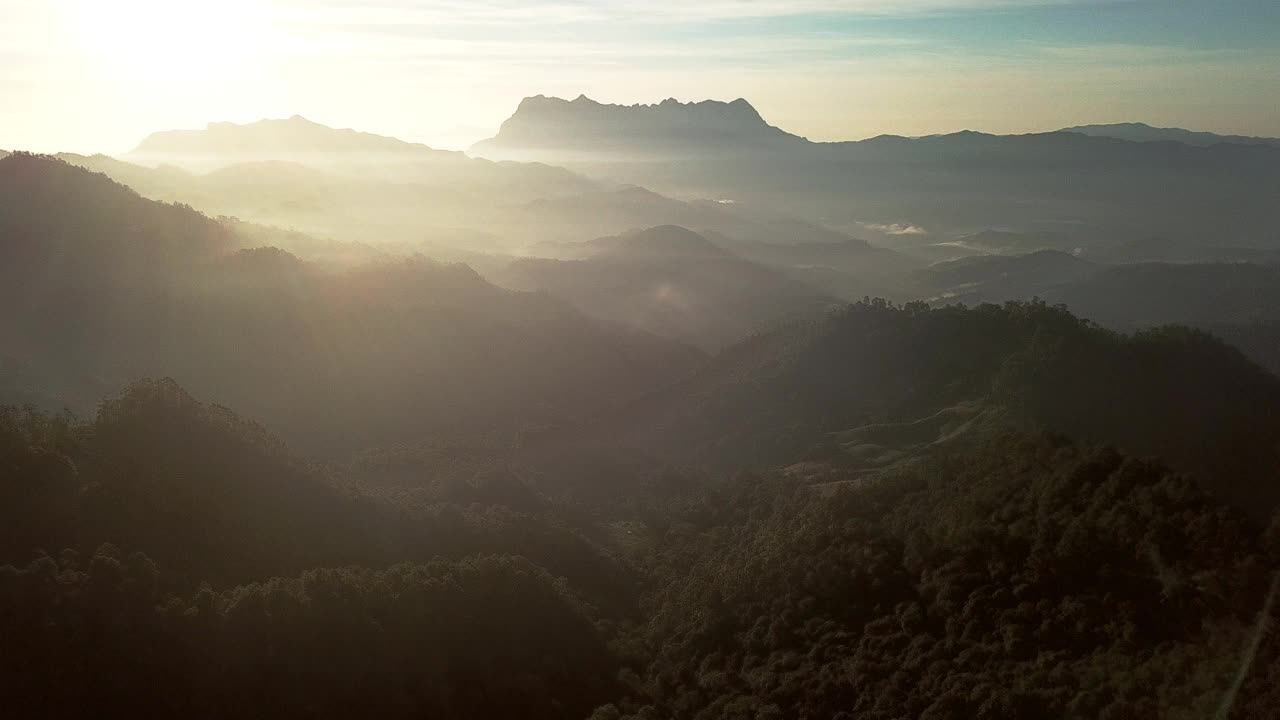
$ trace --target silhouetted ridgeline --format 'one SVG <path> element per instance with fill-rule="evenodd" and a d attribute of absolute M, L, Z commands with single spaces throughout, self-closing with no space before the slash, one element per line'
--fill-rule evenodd
<path fill-rule="evenodd" d="M 1189 145 L 1208 146 L 1223 143 L 1250 145 L 1264 145 L 1280 147 L 1280 138 L 1215 134 L 1208 132 L 1198 132 L 1177 128 L 1169 128 L 1153 127 L 1144 123 L 1116 123 L 1113 124 L 1088 125 L 1065 128 L 1061 132 L 1071 132 L 1094 136 L 1110 137 L 1141 142 L 1176 142 Z"/>
<path fill-rule="evenodd" d="M 588 99 L 527 98 L 494 138 L 472 148 L 483 156 L 542 160 L 658 190 L 760 203 L 839 225 L 909 223 L 939 232 L 989 226 L 1086 228 L 1091 243 L 1152 234 L 1181 238 L 1218 238 L 1227 245 L 1273 244 L 1280 213 L 1271 199 L 1280 191 L 1280 149 L 1269 145 L 1154 143 L 1062 132 L 1001 136 L 969 131 L 916 138 L 882 136 L 854 142 L 814 143 L 769 126 L 746 102 L 624 106 L 602 105 Z"/>
<path fill-rule="evenodd" d="M 710 100 L 685 104 L 670 98 L 658 104 L 625 106 L 601 104 L 583 95 L 572 101 L 551 97 L 526 97 L 493 139 L 480 143 L 473 149 L 483 156 L 488 151 L 558 148 L 626 153 L 700 153 L 739 149 L 745 144 L 804 143 L 803 139 L 768 125 L 745 99 L 723 102 Z"/>

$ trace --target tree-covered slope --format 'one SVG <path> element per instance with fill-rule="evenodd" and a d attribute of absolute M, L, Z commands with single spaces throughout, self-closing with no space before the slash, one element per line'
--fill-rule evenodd
<path fill-rule="evenodd" d="M 1050 437 L 1006 436 L 965 455 L 953 456 L 865 488 L 844 490 L 829 498 L 809 487 L 778 479 L 747 478 L 721 497 L 706 528 L 669 533 L 654 553 L 664 587 L 652 600 L 652 622 L 631 640 L 651 654 L 625 701 L 598 710 L 594 718 L 638 717 L 717 718 L 1122 718 L 1265 717 L 1257 701 L 1265 692 L 1266 665 L 1248 666 L 1258 613 L 1269 613 L 1268 586 L 1277 558 L 1257 527 L 1166 468 L 1103 449 L 1087 450 Z M 1232 684 L 1243 667 L 1246 691 L 1236 696 Z M 1276 651 L 1273 633 L 1262 642 L 1268 658 Z"/>
<path fill-rule="evenodd" d="M 1161 456 L 1177 467 L 1212 480 L 1214 490 L 1239 502 L 1272 507 L 1280 497 L 1276 468 L 1280 443 L 1280 380 L 1255 365 L 1233 348 L 1202 332 L 1174 327 L 1123 335 L 1102 329 L 1061 309 L 1034 302 L 930 309 L 919 302 L 902 307 L 878 301 L 855 304 L 817 321 L 790 326 L 752 338 L 720 354 L 706 368 L 671 391 L 655 397 L 636 427 L 639 441 L 678 457 L 727 466 L 777 466 L 808 458 L 847 463 L 849 450 L 836 434 L 869 425 L 915 421 L 968 402 L 990 411 L 984 418 L 999 425 L 1048 429 L 1083 440 L 1112 443 L 1138 454 Z"/>

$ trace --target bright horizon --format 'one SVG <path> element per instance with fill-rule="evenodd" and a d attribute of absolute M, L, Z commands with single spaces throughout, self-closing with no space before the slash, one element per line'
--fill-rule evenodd
<path fill-rule="evenodd" d="M 718 0 L 693 7 L 667 0 L 640 11 L 610 0 L 527 3 L 381 0 L 227 0 L 218 3 L 190 0 L 53 0 L 41 3 L 0 0 L 0 95 L 9 100 L 0 123 L 0 148 L 116 154 L 130 150 L 150 132 L 300 115 L 332 127 L 347 127 L 456 150 L 494 133 L 523 97 L 540 94 L 624 104 L 747 98 L 771 124 L 815 140 L 852 140 L 883 134 L 924 135 L 969 129 L 997 133 L 1037 132 L 1090 123 L 1138 122 L 1231 134 L 1280 136 L 1280 3 L 1241 0 L 1213 4 L 1138 0 L 808 0 Z"/>

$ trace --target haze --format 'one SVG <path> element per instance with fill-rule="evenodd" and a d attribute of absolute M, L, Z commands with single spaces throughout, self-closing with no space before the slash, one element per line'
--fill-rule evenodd
<path fill-rule="evenodd" d="M 123 152 L 154 128 L 200 127 L 212 119 L 241 121 L 301 114 L 333 126 L 355 127 L 447 148 L 462 148 L 492 134 L 522 96 L 539 93 L 625 103 L 710 97 L 748 97 L 773 123 L 815 140 L 854 139 L 886 133 L 919 135 L 969 129 L 1001 133 L 1040 131 L 1084 123 L 1132 121 L 1246 135 L 1279 135 L 1280 6 L 1267 0 L 1230 0 L 1218 4 L 1187 0 L 827 0 L 635 4 L 598 0 L 567 2 L 409 0 L 225 0 L 218 2 L 183 0 L 1 0 L 0 5 L 0 146 L 48 151 Z M 88 112 L 94 124 L 78 122 Z"/>

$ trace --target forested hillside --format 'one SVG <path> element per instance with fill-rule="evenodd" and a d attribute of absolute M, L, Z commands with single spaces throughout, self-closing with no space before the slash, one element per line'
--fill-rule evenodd
<path fill-rule="evenodd" d="M 792 325 L 754 337 L 718 355 L 699 372 L 652 400 L 636 429 L 638 439 L 678 458 L 725 467 L 768 467 L 815 459 L 852 472 L 879 468 L 901 457 L 931 451 L 989 423 L 1060 432 L 1081 440 L 1111 443 L 1141 455 L 1157 455 L 1185 470 L 1212 479 L 1214 491 L 1248 505 L 1261 502 L 1269 509 L 1279 500 L 1276 471 L 1280 442 L 1280 379 L 1253 364 L 1237 350 L 1202 332 L 1176 326 L 1119 335 L 1040 302 L 930 308 L 921 302 L 900 306 L 878 300 L 855 304 L 819 320 Z M 923 421 L 950 414 L 964 419 L 948 427 Z"/>
<path fill-rule="evenodd" d="M 1275 639 L 1257 623 L 1272 612 L 1268 583 L 1280 558 L 1274 529 L 1226 506 L 1162 465 L 1048 436 L 1000 435 L 861 486 L 816 487 L 773 472 L 707 481 L 671 470 L 623 503 L 564 505 L 530 484 L 486 485 L 480 472 L 453 493 L 473 499 L 461 506 L 441 492 L 389 494 L 299 462 L 265 431 L 223 409 L 198 403 L 168 381 L 143 383 L 105 404 L 92 423 L 12 409 L 0 415 L 4 538 L 0 585 L 0 686 L 15 713 L 48 717 L 78 717 L 86 705 L 117 715 L 218 717 L 266 712 L 283 717 L 381 716 L 661 718 L 858 717 L 881 718 L 1202 717 L 1222 706 L 1232 718 L 1268 718 Z"/>
<path fill-rule="evenodd" d="M 673 532 L 655 548 L 664 588 L 649 602 L 654 619 L 634 640 L 651 655 L 627 702 L 592 717 L 801 718 L 1123 718 L 1261 717 L 1267 664 L 1279 647 L 1269 632 L 1253 669 L 1248 666 L 1259 611 L 1269 612 L 1276 551 L 1240 513 L 1223 509 L 1186 479 L 1162 467 L 1103 449 L 1083 449 L 1056 438 L 1005 436 L 962 456 L 948 457 L 864 488 L 842 490 L 829 497 L 782 479 L 746 478 L 719 498 L 709 532 Z M 1232 683 L 1239 671 L 1254 678 L 1236 698 Z"/>

